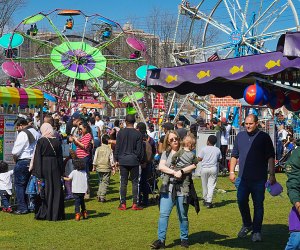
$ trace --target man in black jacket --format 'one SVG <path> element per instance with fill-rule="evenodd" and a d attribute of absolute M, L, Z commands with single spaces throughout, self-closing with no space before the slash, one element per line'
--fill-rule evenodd
<path fill-rule="evenodd" d="M 120 174 L 121 178 L 120 183 L 120 204 L 118 208 L 120 210 L 126 210 L 126 196 L 129 172 L 131 177 L 132 183 L 132 189 L 133 201 L 132 210 L 141 210 L 142 208 L 138 206 L 138 193 L 139 171 L 139 166 L 143 157 L 143 143 L 142 134 L 134 128 L 135 119 L 135 115 L 127 115 L 125 120 L 126 124 L 126 128 L 119 131 L 116 141 L 116 145 L 114 155 L 117 164 L 120 168 Z"/>

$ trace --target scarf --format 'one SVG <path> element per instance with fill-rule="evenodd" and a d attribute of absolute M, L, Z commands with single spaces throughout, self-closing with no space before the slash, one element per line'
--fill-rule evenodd
<path fill-rule="evenodd" d="M 54 131 L 52 126 L 50 125 L 52 124 L 47 123 L 43 123 L 40 129 L 42 136 L 42 137 L 53 138 L 54 136 Z"/>

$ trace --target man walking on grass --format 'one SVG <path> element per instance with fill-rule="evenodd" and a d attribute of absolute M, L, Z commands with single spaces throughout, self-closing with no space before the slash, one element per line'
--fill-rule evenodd
<path fill-rule="evenodd" d="M 120 169 L 120 204 L 118 208 L 120 210 L 126 210 L 126 199 L 128 179 L 130 173 L 132 184 L 132 191 L 133 201 L 132 210 L 141 210 L 142 208 L 138 206 L 138 195 L 139 173 L 139 167 L 141 162 L 143 158 L 143 140 L 142 135 L 139 131 L 134 128 L 134 124 L 136 120 L 134 115 L 127 115 L 125 120 L 126 124 L 126 128 L 120 130 L 117 136 L 116 141 L 116 145 L 114 153 L 116 164 Z"/>
<path fill-rule="evenodd" d="M 268 166 L 269 168 L 269 180 L 271 184 L 276 183 L 274 161 L 275 153 L 271 138 L 268 134 L 258 129 L 258 116 L 251 114 L 245 118 L 245 125 L 246 131 L 239 132 L 235 140 L 230 163 L 230 181 L 238 183 L 237 192 L 237 199 L 240 212 L 242 219 L 243 225 L 238 234 L 238 238 L 245 238 L 248 233 L 252 232 L 252 241 L 257 242 L 262 241 L 261 231 L 264 212 L 264 204 L 265 184 L 268 178 Z M 254 207 L 254 216 L 252 221 L 251 217 L 249 203 L 249 197 L 250 193 L 252 198 Z M 237 163 L 237 159 L 239 159 L 239 172 L 238 177 L 236 180 L 234 170 Z"/>

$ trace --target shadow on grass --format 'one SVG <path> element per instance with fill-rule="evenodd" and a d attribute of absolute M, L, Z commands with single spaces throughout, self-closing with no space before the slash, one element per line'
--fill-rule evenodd
<path fill-rule="evenodd" d="M 261 242 L 255 242 L 255 243 L 251 241 L 251 235 L 250 235 L 243 239 L 236 238 L 232 239 L 226 239 L 215 242 L 209 242 L 212 244 L 234 248 L 241 248 L 257 250 L 266 249 L 270 249 L 275 250 L 280 249 L 284 249 L 286 245 L 288 238 L 288 227 L 287 225 L 279 224 L 274 224 L 270 225 L 263 225 L 262 232 L 263 241 Z"/>
<path fill-rule="evenodd" d="M 235 248 L 244 249 L 259 250 L 264 249 L 281 250 L 285 248 L 288 238 L 288 226 L 281 224 L 275 224 L 271 225 L 263 225 L 263 233 L 262 231 L 263 241 L 261 242 L 251 242 L 251 233 L 245 238 L 242 239 L 238 238 L 232 238 L 228 235 L 224 235 L 216 233 L 212 231 L 205 231 L 194 233 L 189 236 L 189 242 L 190 246 L 198 244 L 204 244 L 206 243 L 212 245 L 218 245 L 221 247 Z M 180 239 L 177 239 L 172 243 L 167 246 L 167 248 L 171 248 L 176 246 L 180 246 Z"/>
<path fill-rule="evenodd" d="M 190 235 L 189 236 L 189 245 L 191 246 L 197 244 L 211 243 L 217 241 L 217 240 L 221 240 L 230 237 L 227 235 L 223 235 L 210 231 L 202 231 L 200 232 L 194 233 Z M 167 248 L 171 248 L 176 246 L 180 246 L 181 241 L 178 239 L 173 242 L 173 243 L 168 245 Z"/>
<path fill-rule="evenodd" d="M 97 211 L 95 210 L 88 210 L 88 218 L 97 218 L 104 217 L 110 215 L 110 213 L 97 213 Z M 75 215 L 73 214 L 75 213 L 66 213 L 65 216 L 65 220 L 74 220 Z"/>
<path fill-rule="evenodd" d="M 208 244 L 217 245 L 224 247 L 244 249 L 251 249 L 256 250 L 267 249 L 278 250 L 284 249 L 288 240 L 288 226 L 280 224 L 274 224 L 272 225 L 263 225 L 262 231 L 263 241 L 261 242 L 251 242 L 251 235 L 248 235 L 245 239 L 234 238 L 230 238 L 230 236 L 226 235 L 219 234 L 211 231 L 205 231 L 194 233 L 189 236 L 189 245 L 203 244 L 208 243 Z M 172 244 L 168 245 L 168 249 L 169 248 L 180 245 L 180 240 L 175 240 Z"/>
<path fill-rule="evenodd" d="M 236 203 L 236 200 L 221 200 L 223 201 L 214 203 L 214 207 L 216 208 L 225 206 L 232 203 Z"/>

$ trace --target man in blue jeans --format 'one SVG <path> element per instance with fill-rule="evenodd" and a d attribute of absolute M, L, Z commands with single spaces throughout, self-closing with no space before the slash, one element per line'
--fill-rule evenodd
<path fill-rule="evenodd" d="M 126 210 L 126 200 L 128 180 L 130 175 L 132 183 L 132 195 L 133 203 L 131 209 L 134 210 L 142 210 L 143 208 L 138 205 L 139 200 L 138 199 L 139 170 L 139 166 L 143 158 L 144 153 L 143 150 L 143 136 L 139 131 L 134 128 L 135 116 L 128 114 L 125 119 L 126 124 L 126 128 L 119 131 L 116 140 L 116 145 L 115 149 L 114 156 L 116 162 L 116 166 L 119 166 L 120 170 L 120 204 L 118 208 L 120 210 Z"/>
<path fill-rule="evenodd" d="M 268 178 L 268 166 L 269 168 L 269 180 L 272 185 L 276 182 L 275 173 L 275 153 L 271 138 L 268 134 L 258 129 L 258 119 L 256 115 L 250 114 L 245 118 L 245 125 L 246 131 L 239 132 L 235 140 L 230 163 L 230 173 L 229 177 L 232 182 L 236 181 L 234 169 L 237 163 L 237 159 L 239 159 L 239 175 L 238 173 L 239 183 L 237 193 L 237 199 L 240 212 L 242 217 L 243 225 L 238 234 L 238 238 L 245 238 L 248 233 L 252 232 L 252 241 L 257 242 L 262 241 L 261 231 L 264 212 L 264 204 L 265 184 Z M 254 208 L 254 216 L 252 222 L 249 205 L 249 197 L 250 193 L 252 197 Z"/>
<path fill-rule="evenodd" d="M 14 170 L 14 182 L 17 201 L 17 210 L 13 213 L 18 215 L 27 214 L 28 210 L 27 201 L 25 193 L 26 187 L 30 177 L 29 166 L 31 160 L 33 156 L 34 149 L 37 141 L 40 135 L 33 127 L 29 126 L 27 120 L 23 118 L 19 118 L 15 123 L 16 129 L 18 132 L 18 134 L 13 147 L 12 151 L 13 157 L 16 163 Z"/>

